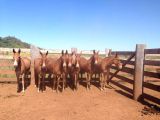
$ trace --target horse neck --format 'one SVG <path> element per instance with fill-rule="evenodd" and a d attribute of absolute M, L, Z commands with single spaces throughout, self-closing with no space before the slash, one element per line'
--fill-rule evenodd
<path fill-rule="evenodd" d="M 103 57 L 99 57 L 98 62 L 98 64 L 101 64 L 103 59 L 101 58 Z"/>
<path fill-rule="evenodd" d="M 60 71 L 62 71 L 63 65 L 62 61 L 62 57 L 58 58 L 56 63 L 57 67 L 59 70 Z"/>
<path fill-rule="evenodd" d="M 17 65 L 16 71 L 20 71 L 23 72 L 25 68 L 25 64 L 22 58 L 21 57 L 18 63 L 18 67 Z"/>
<path fill-rule="evenodd" d="M 89 60 L 88 58 L 88 62 L 91 63 L 93 62 L 93 54 L 90 58 Z"/>
<path fill-rule="evenodd" d="M 111 66 L 113 64 L 113 60 L 116 58 L 112 57 L 109 57 L 106 61 L 106 66 Z"/>

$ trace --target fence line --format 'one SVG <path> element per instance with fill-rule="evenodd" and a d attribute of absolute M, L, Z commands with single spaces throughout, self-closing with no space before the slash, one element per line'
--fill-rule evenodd
<path fill-rule="evenodd" d="M 140 51 L 139 55 L 136 48 L 136 51 L 114 51 L 111 53 L 112 55 L 116 53 L 119 55 L 124 56 L 125 56 L 121 61 L 123 64 L 123 68 L 120 70 L 116 70 L 118 69 L 114 66 L 110 67 L 116 72 L 109 72 L 109 81 L 113 84 L 125 90 L 136 100 L 138 100 L 140 96 L 146 99 L 152 100 L 153 97 L 153 102 L 158 103 L 158 102 L 156 101 L 160 99 L 146 93 L 144 93 L 143 89 L 145 88 L 153 90 L 157 92 L 160 92 L 160 86 L 158 85 L 146 82 L 145 77 L 152 77 L 152 78 L 160 81 L 160 72 L 156 72 L 150 71 L 145 70 L 145 67 L 148 66 L 155 67 L 159 67 L 159 71 L 160 71 L 160 48 L 152 49 L 147 49 L 143 48 L 144 50 L 145 51 Z M 0 63 L 0 67 L 9 67 L 13 68 L 11 61 L 12 60 L 1 60 Z M 128 83 L 133 86 L 134 89 L 132 89 L 113 80 L 114 77 L 124 81 Z M 4 76 L 8 74 L 13 75 L 16 73 L 13 70 L 9 70 L 5 69 L 6 70 L 0 69 L 0 75 L 3 75 L 4 73 Z M 156 60 L 150 60 L 145 57 L 151 54 L 158 54 Z M 134 97 L 136 93 L 136 89 L 138 89 L 134 86 L 141 84 L 140 85 L 138 88 L 139 89 L 138 93 L 139 94 Z M 13 81 L 17 80 L 12 75 L 11 78 L 9 76 L 8 80 Z M 139 81 L 137 84 L 135 76 L 137 72 L 138 74 L 139 75 L 137 78 Z M 4 81 L 1 80 L 3 80 L 7 81 L 7 78 L 0 78 L 0 83 Z M 129 77 L 118 73 L 120 72 L 125 73 L 129 75 Z M 141 71 L 138 70 L 138 72 L 136 69 L 137 66 L 141 66 L 141 67 Z M 139 57 L 143 60 L 138 60 L 136 64 L 135 60 Z M 92 51 L 88 51 L 90 52 L 83 53 L 86 54 L 87 53 L 92 54 Z M 128 67 L 127 65 L 131 66 L 133 68 Z M 141 62 L 141 65 L 140 64 L 139 62 Z M 7 49 L 4 50 L 7 51 Z M 50 53 L 52 53 L 51 50 Z M 10 50 L 12 53 L 11 49 Z M 60 50 L 59 53 L 61 52 Z M 0 49 L 1 51 L 1 47 Z M 158 61 L 157 59 L 158 57 Z M 30 52 L 30 49 L 29 50 Z"/>

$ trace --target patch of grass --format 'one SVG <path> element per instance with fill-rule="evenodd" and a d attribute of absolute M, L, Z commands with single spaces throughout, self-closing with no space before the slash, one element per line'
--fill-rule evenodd
<path fill-rule="evenodd" d="M 2 66 L 1 65 L 0 70 L 14 70 L 14 67 L 12 66 Z"/>
<path fill-rule="evenodd" d="M 16 75 L 12 74 L 0 74 L 0 78 L 16 78 Z"/>

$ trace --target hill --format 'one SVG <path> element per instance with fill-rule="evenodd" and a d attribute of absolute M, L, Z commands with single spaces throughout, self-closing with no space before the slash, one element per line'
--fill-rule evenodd
<path fill-rule="evenodd" d="M 0 47 L 13 48 L 30 48 L 30 44 L 23 42 L 19 39 L 15 37 L 9 36 L 5 37 L 0 37 Z"/>

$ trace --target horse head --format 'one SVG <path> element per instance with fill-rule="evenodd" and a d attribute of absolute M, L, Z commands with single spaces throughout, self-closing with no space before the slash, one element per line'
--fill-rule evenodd
<path fill-rule="evenodd" d="M 75 66 L 76 68 L 80 68 L 80 62 L 81 58 L 80 60 L 82 54 L 82 50 L 80 54 L 76 54 L 75 62 Z"/>
<path fill-rule="evenodd" d="M 62 50 L 62 54 L 60 58 L 61 60 L 62 68 L 65 73 L 67 70 L 67 65 L 68 67 L 67 62 L 69 57 L 67 49 L 65 53 L 64 54 L 64 50 Z"/>
<path fill-rule="evenodd" d="M 46 69 L 46 63 L 48 52 L 48 50 L 46 53 L 42 53 L 40 50 L 41 60 L 40 65 L 42 69 Z"/>
<path fill-rule="evenodd" d="M 69 54 L 68 59 L 68 66 L 69 68 L 73 66 L 75 66 L 76 62 L 76 53 L 75 52 L 71 52 L 73 53 Z"/>
<path fill-rule="evenodd" d="M 13 57 L 14 63 L 13 64 L 15 68 L 17 68 L 19 64 L 21 58 L 20 54 L 21 50 L 19 49 L 17 53 L 14 48 L 13 50 Z"/>
<path fill-rule="evenodd" d="M 119 58 L 117 53 L 116 53 L 113 59 L 113 63 L 118 69 L 122 69 L 122 64 Z"/>
<path fill-rule="evenodd" d="M 97 51 L 93 50 L 93 62 L 94 64 L 98 64 L 99 60 L 99 51 L 95 52 Z"/>

